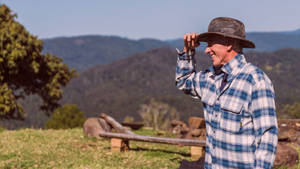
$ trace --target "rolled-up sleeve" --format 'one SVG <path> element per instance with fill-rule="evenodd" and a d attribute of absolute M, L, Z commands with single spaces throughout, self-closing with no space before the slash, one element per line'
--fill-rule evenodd
<path fill-rule="evenodd" d="M 187 59 L 185 55 L 179 56 L 181 55 L 178 55 L 176 71 L 176 75 L 175 79 L 176 83 L 176 87 L 180 90 L 181 90 L 186 94 L 190 95 L 194 98 L 199 99 L 201 99 L 201 92 L 200 88 L 199 83 L 201 76 L 202 71 L 198 72 L 195 71 L 195 68 L 196 64 L 194 59 Z"/>
<path fill-rule="evenodd" d="M 256 140 L 255 161 L 255 168 L 272 168 L 275 159 L 277 143 L 278 143 L 278 130 L 276 114 L 275 103 L 274 99 L 275 97 L 274 90 L 271 82 L 266 76 L 262 78 L 258 78 L 253 87 L 252 94 L 252 103 L 251 107 L 253 115 L 253 120 Z"/>

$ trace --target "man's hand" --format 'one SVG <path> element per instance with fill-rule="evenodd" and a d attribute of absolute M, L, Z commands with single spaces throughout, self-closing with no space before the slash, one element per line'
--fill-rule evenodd
<path fill-rule="evenodd" d="M 194 51 L 196 47 L 197 47 L 201 44 L 199 43 L 201 42 L 197 41 L 197 37 L 201 34 L 193 33 L 188 33 L 184 35 L 184 50 L 182 51 L 187 52 L 189 50 Z"/>

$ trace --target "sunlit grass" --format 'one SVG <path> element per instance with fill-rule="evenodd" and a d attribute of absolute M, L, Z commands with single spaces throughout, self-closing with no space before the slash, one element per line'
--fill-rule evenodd
<path fill-rule="evenodd" d="M 39 168 L 44 169 L 51 168 L 55 168 L 59 169 L 64 168 L 80 168 L 84 169 L 105 168 L 143 168 L 147 169 L 160 168 L 178 168 L 182 159 L 190 160 L 190 147 L 182 147 L 178 146 L 152 143 L 130 141 L 130 146 L 131 150 L 127 152 L 117 153 L 112 153 L 110 147 L 110 139 L 98 139 L 85 137 L 81 128 L 76 129 L 62 130 L 49 130 L 23 129 L 14 131 L 8 130 L 0 130 L 0 169 L 17 168 Z M 168 133 L 142 129 L 137 131 L 137 134 L 153 136 L 160 135 L 169 137 L 173 137 L 173 135 Z M 300 169 L 300 163 L 299 163 L 291 169 Z M 300 157 L 300 147 L 295 147 L 297 150 Z M 288 167 L 280 167 L 280 169 L 285 169 Z"/>
<path fill-rule="evenodd" d="M 24 129 L 15 131 L 5 130 L 0 133 L 0 168 L 75 168 L 158 168 L 178 168 L 181 160 L 185 159 L 190 161 L 189 147 L 182 147 L 171 145 L 157 144 L 153 143 L 135 142 L 131 141 L 130 143 L 131 151 L 120 153 L 112 153 L 110 149 L 110 139 L 98 139 L 85 137 L 83 134 L 82 129 L 78 128 L 77 129 L 61 130 L 46 130 Z M 147 135 L 156 135 L 155 131 L 141 130 L 136 133 Z"/>

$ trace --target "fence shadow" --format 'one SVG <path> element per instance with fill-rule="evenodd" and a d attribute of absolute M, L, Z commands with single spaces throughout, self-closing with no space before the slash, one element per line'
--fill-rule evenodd
<path fill-rule="evenodd" d="M 157 152 L 170 153 L 175 154 L 173 153 L 179 154 L 185 157 L 187 157 L 191 156 L 190 153 L 179 152 L 166 150 L 162 149 L 154 149 L 148 148 L 137 147 L 133 148 L 130 148 L 130 151 L 150 151 Z"/>

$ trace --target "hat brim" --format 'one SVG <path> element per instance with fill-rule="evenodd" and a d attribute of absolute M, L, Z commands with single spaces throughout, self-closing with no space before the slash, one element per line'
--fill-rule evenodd
<path fill-rule="evenodd" d="M 215 35 L 229 38 L 237 39 L 240 40 L 240 44 L 242 48 L 255 48 L 255 44 L 252 41 L 248 40 L 242 38 L 237 36 L 229 35 L 223 33 L 217 32 L 205 32 L 207 33 L 203 33 L 199 35 L 198 34 L 197 40 L 201 42 L 206 42 L 210 39 L 212 38 L 210 37 L 217 36 Z"/>

